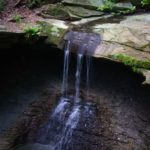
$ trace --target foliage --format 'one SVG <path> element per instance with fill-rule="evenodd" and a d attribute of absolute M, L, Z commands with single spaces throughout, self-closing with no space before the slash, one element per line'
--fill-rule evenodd
<path fill-rule="evenodd" d="M 104 5 L 99 6 L 98 9 L 98 10 L 103 11 L 109 11 L 113 9 L 115 3 L 113 1 L 109 0 L 104 0 Z"/>
<path fill-rule="evenodd" d="M 6 3 L 5 0 L 0 0 L 0 10 L 1 12 L 4 8 Z"/>
<path fill-rule="evenodd" d="M 124 10 L 120 10 L 117 12 L 121 14 L 125 14 L 134 13 L 136 10 L 136 6 L 133 6 L 132 8 Z"/>
<path fill-rule="evenodd" d="M 57 3 L 56 7 L 52 7 L 51 5 L 50 14 L 53 16 L 57 16 L 61 14 L 61 16 L 63 12 L 64 13 L 62 5 L 58 4 Z"/>
<path fill-rule="evenodd" d="M 26 34 L 26 38 L 28 39 L 39 36 L 41 28 L 39 27 L 41 26 L 33 26 L 31 27 L 30 25 L 28 28 L 27 26 L 24 30 L 24 31 Z"/>
<path fill-rule="evenodd" d="M 125 8 L 123 9 L 115 6 L 117 5 L 114 3 L 118 1 L 115 0 L 104 0 L 104 5 L 99 6 L 98 9 L 98 10 L 102 11 L 111 12 L 118 14 L 126 14 L 135 12 L 136 8 L 135 6 L 134 6 L 130 8 Z"/>
<path fill-rule="evenodd" d="M 42 0 L 29 0 L 28 3 L 28 7 L 31 8 L 38 6 L 42 3 Z"/>
<path fill-rule="evenodd" d="M 123 54 L 116 54 L 112 56 L 112 58 L 121 62 L 128 66 L 131 66 L 133 70 L 133 71 L 138 72 L 139 68 L 150 69 L 150 61 L 146 60 L 148 61 L 142 60 L 138 60 L 133 57 Z"/>
<path fill-rule="evenodd" d="M 149 5 L 150 4 L 150 0 L 142 0 L 141 2 L 142 6 Z"/>
<path fill-rule="evenodd" d="M 21 21 L 21 16 L 16 14 L 17 15 L 14 15 L 12 16 L 12 20 L 17 23 L 20 23 Z"/>

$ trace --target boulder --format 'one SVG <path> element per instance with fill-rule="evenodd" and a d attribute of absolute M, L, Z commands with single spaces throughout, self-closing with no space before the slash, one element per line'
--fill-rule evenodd
<path fill-rule="evenodd" d="M 78 6 L 65 6 L 63 7 L 69 11 L 69 12 L 75 16 L 77 16 L 81 18 L 84 18 L 91 17 L 104 15 L 104 13 L 96 10 L 92 10 L 88 9 Z"/>
<path fill-rule="evenodd" d="M 37 24 L 38 22 L 38 26 L 39 24 L 41 28 L 41 32 L 40 36 L 45 36 L 47 37 L 45 41 L 44 42 L 44 43 L 49 44 L 55 45 L 55 46 L 59 47 L 61 42 L 62 42 L 63 38 L 65 34 L 69 28 L 69 26 L 64 23 L 66 22 L 59 20 L 52 19 L 48 19 L 43 21 L 38 21 Z"/>
<path fill-rule="evenodd" d="M 108 43 L 110 42 L 110 44 L 113 43 L 119 44 L 123 46 L 127 46 L 134 49 L 139 52 L 144 52 L 142 51 L 149 52 L 150 54 L 150 26 L 149 19 L 150 15 L 149 14 L 145 14 L 143 15 L 138 15 L 130 17 L 129 17 L 126 19 L 117 24 L 115 23 L 99 24 L 95 24 L 97 25 L 93 26 L 93 31 L 101 34 L 103 38 L 103 42 L 104 41 Z M 144 19 L 145 16 L 148 19 Z"/>
<path fill-rule="evenodd" d="M 5 26 L 4 25 L 0 25 L 0 32 L 6 31 L 7 30 Z"/>
<path fill-rule="evenodd" d="M 131 3 L 135 6 L 140 6 L 141 4 L 141 0 L 130 0 Z M 129 2 L 129 0 L 117 0 L 120 2 Z"/>
<path fill-rule="evenodd" d="M 82 18 L 92 17 L 96 16 L 100 16 L 104 14 L 105 13 L 96 10 L 92 10 L 88 9 L 78 6 L 64 6 L 60 4 L 51 4 L 43 6 L 40 12 L 39 11 L 39 15 L 40 15 L 45 18 L 50 18 L 64 20 L 78 20 Z"/>
<path fill-rule="evenodd" d="M 49 4 L 44 6 L 43 6 L 41 10 L 38 14 L 43 17 L 46 18 L 54 19 L 65 20 L 77 20 L 81 18 L 77 16 L 72 14 L 67 8 L 63 8 L 65 7 L 59 4 Z"/>
<path fill-rule="evenodd" d="M 35 27 L 39 27 L 39 32 L 41 33 L 36 35 L 32 35 L 32 32 L 26 33 L 28 32 L 24 30 L 26 29 L 23 29 L 19 31 L 13 31 L 5 30 L 2 27 L 3 31 L 0 30 L 0 49 L 7 48 L 12 48 L 19 45 L 21 46 L 37 44 L 51 44 L 54 46 L 59 47 L 59 45 L 62 40 L 65 33 L 68 29 L 69 27 L 64 21 L 52 19 L 46 19 L 44 20 L 39 20 L 35 26 L 27 24 L 26 27 L 27 27 L 32 31 Z"/>
<path fill-rule="evenodd" d="M 84 7 L 89 8 L 97 9 L 98 7 L 99 6 L 103 4 L 103 0 L 63 0 L 62 3 L 69 5 L 73 5 L 80 6 Z"/>

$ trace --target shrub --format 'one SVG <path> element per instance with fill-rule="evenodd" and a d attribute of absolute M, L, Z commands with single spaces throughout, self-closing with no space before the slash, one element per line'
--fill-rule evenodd
<path fill-rule="evenodd" d="M 139 68 L 150 69 L 150 61 L 146 60 L 137 60 L 136 58 L 123 54 L 116 54 L 112 56 L 112 58 L 117 60 L 125 64 L 125 65 L 133 67 L 135 70 L 135 68 Z"/>
<path fill-rule="evenodd" d="M 149 5 L 150 4 L 150 0 L 142 0 L 141 2 L 142 6 Z"/>
<path fill-rule="evenodd" d="M 123 8 L 116 6 L 115 2 L 116 4 L 117 0 L 104 0 L 104 4 L 98 7 L 98 10 L 102 11 L 111 12 L 119 14 L 127 14 L 135 12 L 136 8 L 135 6 L 129 7 L 125 7 Z"/>
<path fill-rule="evenodd" d="M 20 23 L 21 21 L 21 16 L 19 15 L 13 15 L 12 17 L 12 21 L 17 22 L 15 23 Z"/>
<path fill-rule="evenodd" d="M 112 10 L 114 6 L 114 2 L 110 0 L 104 0 L 104 5 L 98 7 L 98 10 L 103 11 L 108 11 Z"/>
<path fill-rule="evenodd" d="M 0 0 L 0 10 L 1 12 L 4 8 L 6 3 L 5 0 Z"/>
<path fill-rule="evenodd" d="M 24 30 L 24 31 L 26 34 L 26 38 L 28 39 L 39 36 L 41 28 L 38 26 L 32 26 L 34 27 L 29 26 L 31 27 L 26 27 Z"/>
<path fill-rule="evenodd" d="M 42 3 L 42 0 L 29 0 L 28 3 L 28 7 L 31 8 L 38 6 Z"/>

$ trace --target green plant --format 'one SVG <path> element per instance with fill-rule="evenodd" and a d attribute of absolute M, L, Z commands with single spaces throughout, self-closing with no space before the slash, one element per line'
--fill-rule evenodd
<path fill-rule="evenodd" d="M 148 60 L 137 60 L 136 58 L 123 54 L 116 54 L 111 56 L 112 58 L 121 62 L 128 66 L 131 66 L 133 70 L 134 71 L 136 72 L 140 69 L 138 68 L 150 69 L 150 61 Z"/>
<path fill-rule="evenodd" d="M 120 14 L 127 14 L 134 13 L 136 10 L 136 6 L 131 7 L 130 9 L 122 10 L 119 11 Z"/>
<path fill-rule="evenodd" d="M 12 21 L 17 22 L 15 23 L 20 23 L 21 21 L 21 16 L 19 15 L 13 15 L 12 17 Z"/>
<path fill-rule="evenodd" d="M 6 3 L 5 0 L 0 0 L 0 10 L 1 12 L 4 8 Z"/>
<path fill-rule="evenodd" d="M 142 0 L 141 2 L 142 6 L 149 5 L 150 4 L 150 0 Z"/>
<path fill-rule="evenodd" d="M 117 6 L 116 2 L 118 1 L 116 0 L 104 0 L 104 4 L 98 7 L 98 10 L 107 12 L 111 12 L 117 14 L 127 14 L 135 12 L 136 8 L 135 6 L 129 7 L 121 7 Z"/>
<path fill-rule="evenodd" d="M 104 5 L 99 6 L 98 9 L 98 10 L 103 11 L 109 11 L 113 9 L 115 3 L 113 2 L 115 1 L 109 0 L 104 0 Z"/>
<path fill-rule="evenodd" d="M 28 7 L 31 8 L 38 6 L 42 3 L 42 0 L 29 0 L 28 3 Z"/>
<path fill-rule="evenodd" d="M 26 38 L 28 39 L 39 36 L 41 28 L 39 27 L 41 26 L 32 26 L 34 27 L 28 26 L 30 27 L 26 27 L 24 30 L 24 31 L 26 34 Z"/>

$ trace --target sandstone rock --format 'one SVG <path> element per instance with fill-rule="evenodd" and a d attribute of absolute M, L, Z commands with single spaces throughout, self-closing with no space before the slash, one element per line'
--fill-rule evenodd
<path fill-rule="evenodd" d="M 48 19 L 50 20 L 40 21 L 38 23 L 41 27 L 41 36 L 47 36 L 47 40 L 46 38 L 45 43 L 46 43 L 58 46 L 59 48 L 59 45 L 63 39 L 63 37 L 68 29 L 70 27 L 66 25 L 64 21 L 57 20 L 53 19 Z"/>
<path fill-rule="evenodd" d="M 17 31 L 12 32 L 8 31 L 0 31 L 0 48 L 12 48 L 13 46 L 22 45 L 30 45 L 39 43 L 44 44 L 48 43 L 56 46 L 57 45 L 58 47 L 59 42 L 63 39 L 62 37 L 69 27 L 66 25 L 64 21 L 57 20 L 53 19 L 46 19 L 43 21 L 38 21 L 38 23 L 36 24 L 40 25 L 41 30 L 41 34 L 38 36 L 32 38 L 32 36 L 29 38 L 26 37 L 26 33 L 23 30 L 19 32 Z"/>
<path fill-rule="evenodd" d="M 59 4 L 51 4 L 43 6 L 41 12 L 40 11 L 39 15 L 45 18 L 57 19 L 64 20 L 77 20 L 81 18 L 77 16 L 72 14 L 68 9 L 69 8 L 66 8 L 63 6 Z"/>
<path fill-rule="evenodd" d="M 122 55 L 128 57 L 128 59 L 136 60 L 136 61 L 141 63 L 145 63 L 145 62 L 150 64 L 150 31 L 149 14 L 144 14 L 140 15 L 127 17 L 127 18 L 119 23 L 115 23 L 97 24 L 93 27 L 93 31 L 100 34 L 102 38 L 102 43 L 98 46 L 97 47 L 93 56 L 98 57 L 104 57 L 109 59 L 109 58 L 113 60 L 113 56 L 118 55 Z M 147 77 L 145 83 L 150 83 L 149 79 L 150 75 L 149 68 L 142 66 L 143 70 L 142 68 L 139 72 L 144 73 L 142 74 Z M 141 68 L 141 66 L 136 66 L 136 69 L 137 68 Z M 124 61 L 121 62 L 125 64 L 127 63 Z M 147 69 L 144 72 L 143 69 Z M 132 66 L 130 67 L 135 67 L 135 66 L 130 65 Z M 120 61 L 121 61 L 121 60 L 117 60 Z"/>
<path fill-rule="evenodd" d="M 64 20 L 78 20 L 82 18 L 88 17 L 99 16 L 103 15 L 105 13 L 96 10 L 92 10 L 84 8 L 80 6 L 64 6 L 60 4 L 48 4 L 50 5 L 43 6 L 43 7 L 40 13 L 38 14 L 44 17 L 45 18 L 52 18 Z"/>
<path fill-rule="evenodd" d="M 0 32 L 5 31 L 7 30 L 5 26 L 4 25 L 0 25 Z"/>
<path fill-rule="evenodd" d="M 135 6 L 140 6 L 141 4 L 141 0 L 130 0 L 131 3 Z M 129 2 L 129 0 L 118 0 L 118 2 Z"/>
<path fill-rule="evenodd" d="M 96 8 L 101 5 L 103 4 L 103 0 L 91 0 L 93 1 L 89 0 L 79 0 L 81 1 L 77 0 L 63 0 L 62 3 L 69 5 L 75 5 L 85 7 L 92 8 Z"/>
<path fill-rule="evenodd" d="M 81 18 L 89 17 L 98 16 L 104 15 L 104 13 L 96 10 L 92 10 L 88 9 L 78 6 L 66 6 L 63 8 L 68 9 L 68 11 L 72 14 L 76 16 L 79 16 Z"/>

